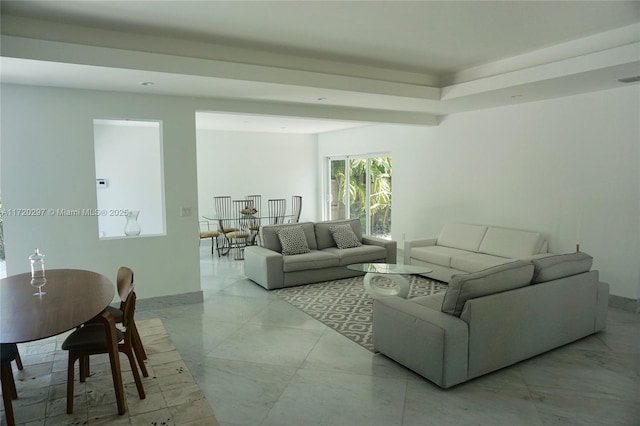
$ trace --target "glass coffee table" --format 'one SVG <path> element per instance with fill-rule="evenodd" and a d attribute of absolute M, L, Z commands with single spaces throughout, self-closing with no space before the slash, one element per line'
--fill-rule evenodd
<path fill-rule="evenodd" d="M 359 263 L 346 266 L 349 269 L 366 273 L 364 277 L 364 287 L 366 292 L 374 299 L 387 296 L 395 296 L 407 298 L 410 288 L 410 284 L 402 275 L 424 274 L 432 272 L 432 269 L 426 267 L 413 265 L 391 264 L 383 263 Z M 372 279 L 378 276 L 385 276 L 392 280 L 396 287 L 386 288 L 374 285 Z"/>

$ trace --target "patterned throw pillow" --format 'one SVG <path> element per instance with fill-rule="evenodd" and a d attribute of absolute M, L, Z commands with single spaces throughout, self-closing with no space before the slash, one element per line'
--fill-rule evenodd
<path fill-rule="evenodd" d="M 287 226 L 276 231 L 282 247 L 282 255 L 291 255 L 308 253 L 310 252 L 302 226 Z"/>
<path fill-rule="evenodd" d="M 341 249 L 356 247 L 363 245 L 358 239 L 350 225 L 345 224 L 343 225 L 335 225 L 328 227 L 331 233 L 338 248 Z"/>

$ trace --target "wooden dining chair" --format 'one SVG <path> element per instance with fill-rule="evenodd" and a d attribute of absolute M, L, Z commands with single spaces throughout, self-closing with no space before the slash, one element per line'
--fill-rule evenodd
<path fill-rule="evenodd" d="M 119 414 L 124 414 L 126 409 L 121 371 L 118 356 L 119 352 L 124 353 L 128 359 L 140 399 L 146 398 L 144 389 L 138 368 L 142 370 L 144 375 L 149 376 L 143 363 L 139 358 L 137 365 L 133 347 L 134 333 L 137 333 L 133 320 L 135 310 L 136 296 L 135 291 L 131 290 L 124 303 L 123 310 L 122 323 L 125 328 L 124 332 L 118 329 L 114 317 L 106 310 L 100 316 L 100 322 L 91 322 L 72 332 L 65 340 L 62 345 L 62 349 L 69 351 L 67 379 L 67 414 L 73 413 L 74 378 L 75 361 L 79 360 L 79 370 L 80 382 L 84 382 L 89 375 L 89 356 L 106 353 L 110 354 L 111 369 Z"/>
<path fill-rule="evenodd" d="M 17 399 L 17 392 L 11 364 L 12 361 L 19 359 L 18 349 L 16 344 L 0 344 L 0 378 L 2 391 L 6 422 L 8 426 L 15 426 L 15 421 L 13 409 L 12 400 Z M 20 370 L 22 365 L 20 361 L 19 368 Z"/>
<path fill-rule="evenodd" d="M 116 323 L 119 324 L 123 323 L 124 309 L 127 298 L 134 289 L 134 274 L 132 270 L 125 266 L 119 268 L 117 275 L 117 288 L 119 297 L 121 301 L 119 309 L 109 305 L 106 309 L 114 318 Z M 143 361 L 147 359 L 147 355 L 138 332 L 134 316 L 130 320 L 130 324 L 132 335 L 132 342 L 136 357 L 143 373 L 144 378 L 149 376 Z"/>
<path fill-rule="evenodd" d="M 301 214 L 302 206 L 302 196 L 299 196 L 296 195 L 292 196 L 292 213 L 290 221 L 290 223 L 298 223 Z"/>
<path fill-rule="evenodd" d="M 270 224 L 280 224 L 284 223 L 284 220 L 286 212 L 286 199 L 268 199 L 269 218 Z"/>

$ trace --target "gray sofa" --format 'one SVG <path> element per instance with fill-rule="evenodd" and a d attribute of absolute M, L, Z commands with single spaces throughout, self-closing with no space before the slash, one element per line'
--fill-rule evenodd
<path fill-rule="evenodd" d="M 591 270 L 592 258 L 584 252 L 564 255 L 554 255 L 531 261 L 517 261 L 474 273 L 454 275 L 446 292 L 407 300 L 399 297 L 386 297 L 374 301 L 372 333 L 373 344 L 376 350 L 428 379 L 440 387 L 447 388 L 537 355 L 604 329 L 606 325 L 609 285 L 598 281 L 598 271 Z"/>
<path fill-rule="evenodd" d="M 537 232 L 482 225 L 455 223 L 450 223 L 444 225 L 438 237 L 404 242 L 404 263 L 408 265 L 417 265 L 429 267 L 434 271 L 425 275 L 437 280 L 448 282 L 454 274 L 474 272 L 520 259 L 532 259 L 547 255 L 547 243 L 542 235 Z"/>
<path fill-rule="evenodd" d="M 260 245 L 250 246 L 245 249 L 244 258 L 245 276 L 267 289 L 274 289 L 356 276 L 364 273 L 347 269 L 347 265 L 358 263 L 397 263 L 397 245 L 395 241 L 368 236 L 363 236 L 359 219 L 341 220 L 262 226 L 260 230 Z"/>

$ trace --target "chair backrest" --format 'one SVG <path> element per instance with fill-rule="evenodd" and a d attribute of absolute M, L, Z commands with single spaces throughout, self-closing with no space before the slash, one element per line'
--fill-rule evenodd
<path fill-rule="evenodd" d="M 250 228 L 253 220 L 255 220 L 251 213 L 253 206 L 252 201 L 247 199 L 241 200 L 233 200 L 233 213 L 235 220 L 234 227 L 241 230 L 246 230 Z"/>
<path fill-rule="evenodd" d="M 284 223 L 284 219 L 286 211 L 286 199 L 269 199 L 268 202 L 269 216 L 269 220 L 270 224 L 280 224 Z"/>
<path fill-rule="evenodd" d="M 131 291 L 128 296 L 124 302 L 122 309 L 123 313 L 123 318 L 122 323 L 126 330 L 125 335 L 129 334 L 128 332 L 134 330 L 129 327 L 134 319 L 135 308 L 137 297 L 135 291 Z"/>
<path fill-rule="evenodd" d="M 123 266 L 119 268 L 117 275 L 117 286 L 118 292 L 121 302 L 124 302 L 132 291 L 134 286 L 133 275 L 133 271 L 127 267 Z"/>
<path fill-rule="evenodd" d="M 215 212 L 220 224 L 220 229 L 224 232 L 229 229 L 232 229 L 235 216 L 233 215 L 232 208 L 232 201 L 230 196 L 215 196 L 214 199 L 214 204 Z"/>
<path fill-rule="evenodd" d="M 296 195 L 292 196 L 292 214 L 290 222 L 293 223 L 298 223 L 301 214 L 302 206 L 302 196 L 299 196 Z"/>
<path fill-rule="evenodd" d="M 245 199 L 249 202 L 248 206 L 254 208 L 256 211 L 256 216 L 250 220 L 249 227 L 251 230 L 258 231 L 260 227 L 261 223 L 260 217 L 263 212 L 261 210 L 261 195 L 248 195 Z"/>
<path fill-rule="evenodd" d="M 246 198 L 250 203 L 249 205 L 257 210 L 258 214 L 262 213 L 261 212 L 261 195 L 247 195 Z"/>

